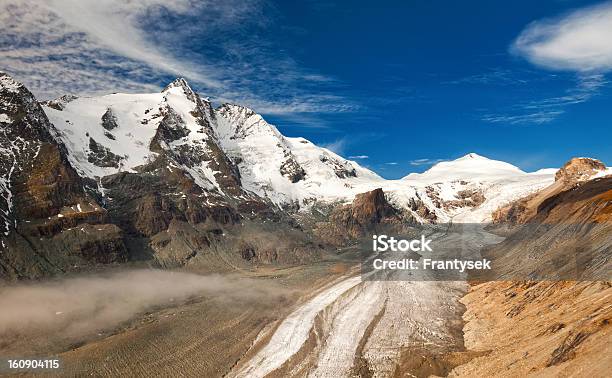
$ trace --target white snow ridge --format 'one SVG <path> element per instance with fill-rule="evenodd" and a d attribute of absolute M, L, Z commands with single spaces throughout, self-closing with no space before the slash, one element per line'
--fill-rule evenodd
<path fill-rule="evenodd" d="M 206 153 L 206 141 L 216 144 L 238 168 L 243 189 L 266 198 L 278 205 L 304 209 L 318 202 L 351 201 L 356 194 L 379 188 L 383 189 L 393 204 L 413 211 L 416 219 L 424 222 L 433 221 L 486 221 L 493 209 L 548 185 L 553 181 L 555 171 L 550 169 L 527 174 L 509 163 L 497 161 L 472 153 L 453 161 L 441 162 L 422 174 L 413 173 L 399 180 L 386 180 L 355 162 L 344 158 L 303 138 L 284 137 L 275 126 L 266 122 L 262 116 L 243 106 L 228 104 L 213 109 L 210 103 L 194 93 L 184 79 L 178 79 L 160 93 L 142 94 L 115 94 L 97 97 L 68 98 L 58 106 L 45 105 L 44 110 L 58 131 L 57 138 L 67 147 L 70 161 L 79 172 L 88 177 L 97 178 L 123 171 L 132 171 L 155 158 L 157 153 L 151 150 L 151 144 L 165 115 L 174 113 L 185 135 L 161 147 L 172 150 L 184 145 L 196 146 Z M 200 166 L 181 167 L 203 188 L 223 192 L 223 188 L 216 178 L 219 174 L 204 161 Z M 460 207 L 454 203 L 464 197 L 467 191 L 479 192 L 486 198 L 481 206 L 473 208 Z M 92 149 L 104 150 L 112 158 L 110 163 L 102 164 L 91 157 Z M 414 209 L 419 206 L 425 206 L 433 216 L 427 220 Z M 198 117 L 203 117 L 210 128 L 204 127 Z"/>

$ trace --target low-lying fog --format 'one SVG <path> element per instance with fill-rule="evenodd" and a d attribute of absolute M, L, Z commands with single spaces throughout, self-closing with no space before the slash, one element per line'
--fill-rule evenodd
<path fill-rule="evenodd" d="M 193 297 L 203 297 L 236 302 L 269 300 L 287 294 L 287 291 L 269 282 L 228 276 L 213 275 L 205 276 L 187 273 L 156 270 L 132 270 L 100 275 L 66 279 L 44 283 L 22 284 L 15 286 L 0 287 L 0 337 L 7 335 L 59 333 L 68 338 L 78 337 L 113 328 L 141 313 L 158 306 L 166 306 L 179 303 Z"/>

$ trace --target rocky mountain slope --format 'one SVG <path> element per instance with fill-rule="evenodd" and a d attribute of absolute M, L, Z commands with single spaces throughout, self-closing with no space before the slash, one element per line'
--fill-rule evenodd
<path fill-rule="evenodd" d="M 317 223 L 315 233 L 325 241 L 333 245 L 340 246 L 370 234 L 389 232 L 399 232 L 415 223 L 415 219 L 404 209 L 394 207 L 388 202 L 382 189 L 377 189 L 356 195 L 352 203 L 338 206 L 332 210 L 327 221 Z"/>
<path fill-rule="evenodd" d="M 498 224 L 503 229 L 510 226 L 509 236 L 502 242 L 485 253 L 491 257 L 495 257 L 498 266 L 503 267 L 504 275 L 507 279 L 536 279 L 603 280 L 608 279 L 611 268 L 609 261 L 609 252 L 612 248 L 612 202 L 612 173 L 600 162 L 592 159 L 580 158 L 571 160 L 557 172 L 555 182 L 542 190 L 502 208 L 494 212 L 495 222 L 491 230 L 498 231 Z"/>
<path fill-rule="evenodd" d="M 582 184 L 592 179 L 612 174 L 612 169 L 608 169 L 603 163 L 597 160 L 588 158 L 573 158 L 555 173 L 555 181 L 549 186 L 528 196 L 512 202 L 495 210 L 492 214 L 492 220 L 494 223 L 513 224 L 523 224 L 535 215 L 540 205 L 547 199 L 562 192 Z"/>
<path fill-rule="evenodd" d="M 298 261 L 319 255 L 308 236 L 266 199 L 247 191 L 241 184 L 239 170 L 220 147 L 214 129 L 216 115 L 209 103 L 194 93 L 184 80 L 178 79 L 157 95 L 113 95 L 84 99 L 68 96 L 39 105 L 27 88 L 2 73 L 0 96 L 3 159 L 0 173 L 2 193 L 2 227 L 0 266 L 2 278 L 29 278 L 75 270 L 101 263 L 113 263 L 129 260 L 150 259 L 163 266 L 185 264 L 196 257 L 210 270 L 228 269 L 255 261 Z M 272 249 L 265 245 L 258 252 L 253 245 L 245 246 L 243 240 L 251 232 L 264 239 L 268 233 L 282 238 L 284 231 L 292 235 Z M 292 256 L 279 255 L 276 251 L 284 248 L 293 252 Z M 221 245 L 230 256 L 209 256 L 218 253 Z M 267 226 L 266 222 L 276 222 L 276 226 Z"/>
<path fill-rule="evenodd" d="M 358 195 L 379 189 L 375 203 L 385 202 L 406 223 L 487 222 L 493 210 L 553 183 L 554 170 L 526 173 L 509 164 L 470 154 L 454 161 L 440 163 L 423 174 L 412 174 L 400 180 L 385 180 L 369 170 L 303 138 L 288 138 L 252 110 L 238 105 L 224 104 L 217 108 L 192 90 L 184 79 L 177 79 L 159 93 L 143 94 L 114 94 L 96 97 L 63 96 L 39 105 L 25 87 L 3 73 L 0 101 L 0 126 L 3 130 L 2 147 L 10 158 L 2 160 L 1 178 L 3 222 L 2 248 L 7 249 L 0 259 L 4 275 L 9 277 L 36 276 L 80 268 L 91 264 L 148 259 L 164 266 L 198 263 L 217 269 L 230 269 L 255 262 L 300 261 L 319 255 L 318 247 L 311 255 L 307 251 L 324 239 L 311 231 L 317 222 L 330 220 L 356 234 L 358 225 L 339 206 L 361 201 Z M 271 250 L 268 243 L 248 243 L 245 235 L 279 235 L 284 242 Z M 32 252 L 25 257 L 16 243 L 20 236 Z M 291 256 L 280 251 L 285 247 L 293 252 Z M 47 242 L 54 237 L 61 246 Z M 80 231 L 79 238 L 68 236 Z M 23 229 L 37 229 L 32 234 Z"/>
<path fill-rule="evenodd" d="M 445 222 L 458 212 L 479 206 L 486 198 L 483 191 L 513 184 L 511 191 L 515 197 L 501 198 L 498 193 L 491 193 L 490 197 L 498 197 L 491 206 L 497 207 L 500 201 L 508 202 L 549 184 L 555 172 L 545 171 L 528 174 L 507 163 L 491 160 L 476 154 L 470 154 L 451 162 L 442 162 L 423 174 L 412 174 L 401 180 L 385 180 L 369 170 L 305 139 L 284 137 L 277 129 L 252 110 L 238 105 L 225 104 L 215 109 L 192 90 L 184 79 L 178 79 L 160 93 L 148 94 L 116 94 L 92 98 L 66 97 L 47 103 L 44 109 L 59 132 L 57 137 L 68 147 L 70 160 L 81 174 L 94 179 L 120 172 L 130 172 L 156 158 L 158 154 L 172 155 L 170 166 L 187 171 L 201 188 L 227 197 L 256 196 L 286 210 L 305 210 L 319 203 L 350 202 L 358 194 L 382 188 L 395 206 L 409 209 L 418 222 Z M 102 185 L 98 191 L 105 192 Z"/>
<path fill-rule="evenodd" d="M 505 376 L 606 376 L 612 367 L 609 357 L 609 348 L 612 331 L 610 320 L 612 316 L 610 275 L 612 268 L 609 257 L 612 250 L 612 173 L 600 162 L 590 159 L 571 159 L 556 175 L 556 182 L 543 190 L 498 211 L 498 223 L 505 217 L 512 225 L 510 234 L 503 242 L 492 247 L 486 254 L 497 257 L 496 262 L 505 268 L 507 281 L 480 283 L 462 301 L 467 307 L 464 332 L 467 349 L 479 356 L 452 371 L 451 376 L 483 376 L 501 374 Z"/>
<path fill-rule="evenodd" d="M 82 259 L 100 263 L 126 261 L 127 251 L 123 241 L 121 229 L 108 221 L 107 212 L 85 188 L 88 183 L 73 168 L 69 161 L 67 151 L 52 138 L 55 130 L 40 106 L 28 90 L 4 74 L 0 74 L 0 148 L 3 156 L 0 162 L 0 209 L 3 222 L 0 255 L 0 275 L 4 277 L 34 277 L 57 272 L 58 265 L 69 266 L 77 263 Z"/>

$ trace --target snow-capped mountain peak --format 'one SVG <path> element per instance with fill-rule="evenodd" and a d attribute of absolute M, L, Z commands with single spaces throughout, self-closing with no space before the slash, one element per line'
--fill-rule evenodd
<path fill-rule="evenodd" d="M 400 180 L 386 180 L 369 170 L 303 138 L 287 137 L 251 108 L 227 103 L 214 110 L 209 102 L 194 92 L 185 79 L 177 78 L 159 93 L 147 94 L 118 94 L 87 98 L 68 98 L 57 107 L 47 104 L 44 109 L 57 130 L 58 137 L 67 148 L 70 161 L 79 172 L 88 177 L 97 178 L 123 171 L 133 171 L 164 156 L 172 168 L 182 169 L 199 187 L 233 196 L 251 193 L 266 198 L 279 205 L 296 205 L 301 208 L 315 202 L 350 201 L 356 194 L 382 187 L 396 206 L 412 209 L 416 218 L 425 221 L 445 221 L 465 207 L 473 207 L 494 188 L 511 183 L 522 185 L 519 194 L 547 183 L 552 175 L 527 174 L 510 164 L 471 153 L 453 161 L 440 162 L 422 174 L 411 174 Z M 510 199 L 512 193 L 506 193 L 489 204 L 489 208 Z"/>
<path fill-rule="evenodd" d="M 527 174 L 514 165 L 501 161 L 490 159 L 475 153 L 470 153 L 453 161 L 444 161 L 436 164 L 428 170 L 421 174 L 413 173 L 403 178 L 406 180 L 418 180 L 424 182 L 430 182 L 465 179 L 466 180 L 483 180 L 492 179 L 498 177 L 503 177 Z"/>
<path fill-rule="evenodd" d="M 354 186 L 365 181 L 383 180 L 374 173 L 323 148 L 317 146 L 303 138 L 291 138 L 283 136 L 275 126 L 265 121 L 262 116 L 250 109 L 239 105 L 225 104 L 217 109 L 217 133 L 221 144 L 232 160 L 238 163 L 243 183 L 248 190 L 269 198 L 276 203 L 303 203 L 320 199 L 334 199 L 345 198 Z"/>

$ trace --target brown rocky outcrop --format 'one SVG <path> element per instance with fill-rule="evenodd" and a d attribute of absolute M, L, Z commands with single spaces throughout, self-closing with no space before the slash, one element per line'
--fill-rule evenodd
<path fill-rule="evenodd" d="M 476 284 L 462 301 L 466 306 L 464 334 L 467 348 L 474 352 L 486 353 L 486 358 L 475 359 L 454 369 L 449 376 L 491 376 L 503 371 L 506 376 L 606 376 L 612 367 L 609 357 L 612 332 L 612 309 L 608 304 L 612 289 L 610 282 L 612 237 L 612 177 L 591 178 L 594 173 L 603 169 L 603 164 L 591 159 L 572 159 L 558 174 L 554 184 L 540 192 L 518 202 L 503 216 L 519 224 L 504 241 L 484 251 L 484 257 L 495 258 L 492 264 L 498 272 L 503 272 L 505 281 Z"/>
<path fill-rule="evenodd" d="M 331 212 L 328 222 L 322 222 L 317 225 L 317 233 L 326 241 L 334 245 L 341 245 L 349 241 L 365 236 L 368 232 L 372 232 L 385 226 L 396 226 L 400 228 L 414 221 L 411 217 L 407 216 L 397 209 L 392 206 L 387 200 L 382 189 L 378 188 L 369 192 L 358 194 L 351 204 L 343 205 L 337 207 Z"/>
<path fill-rule="evenodd" d="M 536 213 L 540 205 L 546 200 L 562 192 L 570 190 L 576 186 L 581 185 L 586 182 L 596 174 L 606 169 L 604 164 L 598 160 L 587 158 L 572 158 L 559 169 L 555 176 L 555 182 L 551 185 L 537 192 L 513 202 L 494 211 L 492 215 L 493 223 L 514 225 L 527 223 Z"/>
<path fill-rule="evenodd" d="M 588 158 L 572 158 L 559 169 L 555 175 L 555 181 L 560 181 L 567 185 L 573 185 L 581 181 L 587 180 L 598 172 L 606 169 L 606 166 L 599 160 Z"/>

